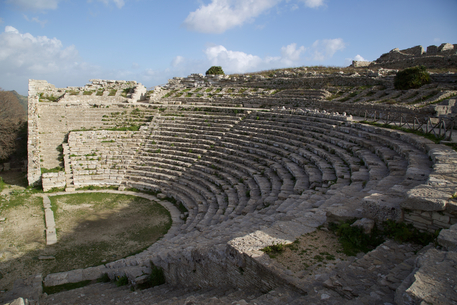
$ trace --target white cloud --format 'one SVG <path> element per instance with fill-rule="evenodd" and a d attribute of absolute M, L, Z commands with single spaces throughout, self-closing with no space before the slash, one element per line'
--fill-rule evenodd
<path fill-rule="evenodd" d="M 303 3 L 304 1 L 305 6 L 312 8 L 316 8 L 324 5 L 325 4 L 325 0 L 302 0 Z"/>
<path fill-rule="evenodd" d="M 354 58 L 355 61 L 368 61 L 361 56 L 361 55 L 356 55 Z"/>
<path fill-rule="evenodd" d="M 35 37 L 28 33 L 22 34 L 12 26 L 5 26 L 5 32 L 0 34 L 0 44 L 2 47 L 0 50 L 0 65 L 2 71 L 12 73 L 37 73 L 44 74 L 57 71 L 64 66 L 72 65 L 78 58 L 78 52 L 74 45 L 64 48 L 60 40 L 56 38 L 51 39 L 45 36 L 37 36 Z"/>
<path fill-rule="evenodd" d="M 271 57 L 269 56 L 262 59 L 262 58 L 256 55 L 249 54 L 239 51 L 228 50 L 222 45 L 213 46 L 209 47 L 204 51 L 206 55 L 210 65 L 215 65 L 222 66 L 225 72 L 230 73 L 241 73 L 250 72 L 261 69 L 268 69 L 276 67 L 292 66 L 299 63 L 301 54 L 306 50 L 304 46 L 297 48 L 297 43 L 292 43 L 287 46 L 281 48 L 281 56 Z"/>
<path fill-rule="evenodd" d="M 22 10 L 30 10 L 35 11 L 40 10 L 57 9 L 58 4 L 60 0 L 8 0 L 4 1 L 8 4 L 11 4 Z"/>
<path fill-rule="evenodd" d="M 176 56 L 173 60 L 171 64 L 174 68 L 175 67 L 182 63 L 184 61 L 184 57 L 177 55 L 179 56 Z"/>
<path fill-rule="evenodd" d="M 100 68 L 89 64 L 82 61 L 76 48 L 74 45 L 64 47 L 61 41 L 56 38 L 49 38 L 45 36 L 34 36 L 29 33 L 21 33 L 15 28 L 11 26 L 6 26 L 4 32 L 0 33 L 0 72 L 0 83 L 6 88 L 14 89 L 24 94 L 28 79 L 45 79 L 57 85 L 66 82 L 65 86 L 70 85 L 76 81 L 84 84 L 89 78 L 96 78 L 100 72 Z"/>
<path fill-rule="evenodd" d="M 282 0 L 212 0 L 212 2 L 207 5 L 203 5 L 198 9 L 188 15 L 183 24 L 187 29 L 199 32 L 208 33 L 222 33 L 231 28 L 242 25 L 246 22 L 252 21 L 257 16 L 278 4 Z"/>
<path fill-rule="evenodd" d="M 297 49 L 297 45 L 296 43 L 292 43 L 287 46 L 281 48 L 281 58 L 282 62 L 287 65 L 291 65 L 295 62 L 299 62 L 301 53 L 305 52 L 305 48 L 306 47 L 302 46 Z"/>
<path fill-rule="evenodd" d="M 238 51 L 233 51 L 227 50 L 223 45 L 219 45 L 210 47 L 205 50 L 205 53 L 212 66 L 215 65 L 226 67 L 226 70 L 229 71 L 241 73 L 246 72 L 253 69 L 262 63 L 262 59 L 257 56 Z"/>
<path fill-rule="evenodd" d="M 348 66 L 349 65 L 351 65 L 353 61 L 368 61 L 362 57 L 362 56 L 358 54 L 359 55 L 357 55 L 353 58 L 346 58 L 344 62 L 344 64 Z"/>
<path fill-rule="evenodd" d="M 323 61 L 332 57 L 336 52 L 345 49 L 345 44 L 342 38 L 337 38 L 335 39 L 331 39 L 317 40 L 313 43 L 312 47 L 313 53 L 313 59 L 319 61 Z"/>
<path fill-rule="evenodd" d="M 103 3 L 108 6 L 112 1 L 120 10 L 125 4 L 125 1 L 123 0 L 97 0 Z M 93 1 L 92 0 L 88 0 L 89 3 Z"/>
<path fill-rule="evenodd" d="M 25 15 L 23 15 L 26 20 L 30 22 L 35 22 L 41 25 L 41 27 L 45 27 L 43 26 L 48 22 L 47 20 L 41 21 L 38 17 L 34 17 L 31 19 L 28 18 L 27 15 L 23 14 Z"/>

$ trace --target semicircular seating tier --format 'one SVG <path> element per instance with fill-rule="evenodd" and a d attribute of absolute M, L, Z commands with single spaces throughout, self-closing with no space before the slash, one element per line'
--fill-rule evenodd
<path fill-rule="evenodd" d="M 293 283 L 258 260 L 260 248 L 276 243 L 292 242 L 300 235 L 311 232 L 327 222 L 366 217 L 380 222 L 387 219 L 406 220 L 421 228 L 433 230 L 438 226 L 447 227 L 456 222 L 456 216 L 444 206 L 436 206 L 434 199 L 425 204 L 421 194 L 431 188 L 452 187 L 443 182 L 446 175 L 452 175 L 453 169 L 446 165 L 450 162 L 457 164 L 457 156 L 454 151 L 418 136 L 354 122 L 347 116 L 299 109 L 293 110 L 254 110 L 231 108 L 217 108 L 195 109 L 178 106 L 168 106 L 153 117 L 149 124 L 138 131 L 77 131 L 69 133 L 68 146 L 64 146 L 64 157 L 71 165 L 71 178 L 76 188 L 93 185 L 118 186 L 122 190 L 145 190 L 170 201 L 182 212 L 182 222 L 177 221 L 173 230 L 142 253 L 100 266 L 72 272 L 86 274 L 83 278 L 92 280 L 105 273 L 115 276 L 126 274 L 134 283 L 152 263 L 163 268 L 171 285 L 223 287 L 229 282 L 235 287 L 253 285 L 264 291 L 285 283 Z M 58 274 L 46 276 L 45 285 L 59 278 Z M 252 276 L 243 275 L 242 270 L 252 270 Z M 418 202 L 422 205 L 416 209 L 410 206 Z M 261 273 L 266 277 L 257 278 L 256 273 Z"/>
<path fill-rule="evenodd" d="M 338 119 L 323 115 L 311 115 L 304 112 L 271 111 L 190 111 L 170 109 L 153 119 L 148 129 L 137 132 L 72 132 L 69 137 L 70 155 L 75 186 L 98 185 L 120 185 L 124 188 L 133 188 L 164 193 L 184 206 L 190 212 L 186 222 L 182 227 L 183 231 L 204 230 L 240 216 L 253 214 L 268 215 L 284 214 L 295 215 L 314 209 L 323 210 L 332 221 L 365 216 L 379 220 L 399 219 L 401 215 L 400 203 L 408 190 L 426 181 L 431 170 L 432 163 L 424 151 L 394 136 L 395 132 L 353 123 L 342 117 Z"/>

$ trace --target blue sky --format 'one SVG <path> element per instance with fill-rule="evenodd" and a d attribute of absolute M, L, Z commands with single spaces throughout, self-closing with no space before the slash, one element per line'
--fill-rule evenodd
<path fill-rule="evenodd" d="M 193 0 L 189 1 L 109 0 L 0 0 L 0 87 L 6 90 L 15 90 L 26 96 L 28 79 L 44 79 L 59 87 L 85 85 L 91 78 L 135 80 L 149 87 L 166 83 L 172 76 L 186 76 L 192 73 L 204 73 L 211 65 L 221 65 L 226 73 L 252 72 L 276 68 L 320 65 L 347 66 L 354 59 L 373 60 L 394 48 L 406 48 L 418 45 L 438 45 L 444 42 L 457 43 L 457 0 L 386 0 L 382 1 L 328 0 Z"/>

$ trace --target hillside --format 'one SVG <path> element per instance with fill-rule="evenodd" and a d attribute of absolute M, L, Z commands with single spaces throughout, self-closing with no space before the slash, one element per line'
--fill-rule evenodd
<path fill-rule="evenodd" d="M 26 112 L 23 105 L 20 100 L 21 99 L 24 103 L 24 97 L 19 95 L 14 91 L 0 91 L 0 160 L 7 161 L 14 153 L 17 157 L 26 155 Z M 24 141 L 17 141 L 21 139 Z"/>
<path fill-rule="evenodd" d="M 24 109 L 26 114 L 27 114 L 28 107 L 27 106 L 28 101 L 28 97 L 23 95 L 21 95 L 14 90 L 13 90 L 9 92 L 11 92 L 15 95 L 21 105 Z"/>

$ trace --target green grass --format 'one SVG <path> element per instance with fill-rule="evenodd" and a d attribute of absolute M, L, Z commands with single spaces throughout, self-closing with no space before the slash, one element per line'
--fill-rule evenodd
<path fill-rule="evenodd" d="M 98 186 L 90 185 L 83 187 L 75 189 L 78 190 L 117 190 L 118 188 L 119 187 L 114 185 L 110 186 Z"/>
<path fill-rule="evenodd" d="M 0 177 L 0 192 L 2 192 L 5 186 L 5 182 L 4 182 L 2 177 Z"/>
<path fill-rule="evenodd" d="M 56 167 L 51 169 L 47 169 L 42 167 L 41 170 L 41 172 L 42 174 L 47 173 L 54 173 L 62 171 L 64 171 L 64 168 L 60 167 L 62 166 L 58 166 Z"/>
<path fill-rule="evenodd" d="M 374 249 L 387 239 L 393 239 L 400 243 L 409 242 L 425 246 L 431 242 L 435 241 L 439 233 L 439 230 L 434 233 L 424 232 L 420 232 L 418 229 L 414 228 L 412 224 L 400 223 L 389 220 L 383 222 L 381 228 L 374 227 L 370 234 L 363 233 L 363 228 L 350 226 L 357 220 L 355 219 L 344 222 L 336 223 L 329 223 L 329 229 L 339 236 L 339 241 L 343 248 L 343 253 L 349 256 L 354 256 L 361 252 L 365 253 Z"/>
<path fill-rule="evenodd" d="M 144 198 L 128 195 L 108 193 L 81 193 L 77 194 L 50 196 L 51 206 L 55 217 L 59 241 L 56 245 L 49 246 L 53 249 L 56 260 L 47 262 L 48 266 L 45 273 L 59 272 L 98 265 L 142 252 L 169 230 L 172 224 L 170 213 L 162 205 Z M 69 221 L 74 222 L 83 229 L 86 225 L 93 228 L 95 236 L 93 234 L 89 240 L 84 240 L 83 236 L 69 232 L 59 233 L 62 225 Z M 135 223 L 137 219 L 152 219 L 157 216 L 162 218 L 162 222 L 148 222 Z M 113 232 L 120 223 L 124 223 L 125 229 Z M 87 207 L 81 209 L 76 207 L 83 204 Z M 124 222 L 132 221 L 131 226 Z M 68 209 L 71 205 L 75 207 Z M 78 242 L 74 243 L 76 237 Z M 90 209 L 86 206 L 90 204 Z"/>
<path fill-rule="evenodd" d="M 91 95 L 94 94 L 92 93 L 96 91 L 91 90 L 87 90 L 89 91 L 85 91 L 84 90 L 83 95 Z"/>
<path fill-rule="evenodd" d="M 117 92 L 117 90 L 115 89 L 111 89 L 108 95 L 109 96 L 115 96 Z"/>
<path fill-rule="evenodd" d="M 129 281 L 127 276 L 125 275 L 121 277 L 118 276 L 115 282 L 117 287 L 128 285 Z"/>
<path fill-rule="evenodd" d="M 264 252 L 270 256 L 270 258 L 274 258 L 278 255 L 285 251 L 286 247 L 286 245 L 281 243 L 277 243 L 279 244 L 275 244 L 268 246 L 267 246 L 261 249 L 260 250 Z"/>
<path fill-rule="evenodd" d="M 131 125 L 129 126 L 117 127 L 109 129 L 106 130 L 115 131 L 138 131 L 140 127 L 139 125 Z"/>
<path fill-rule="evenodd" d="M 0 196 L 0 212 L 5 211 L 9 209 L 13 209 L 22 206 L 29 205 L 38 206 L 42 207 L 43 202 L 41 197 L 32 197 L 33 194 L 41 192 L 39 190 L 32 188 L 22 190 L 15 190 L 11 191 L 9 200 L 2 196 Z"/>

